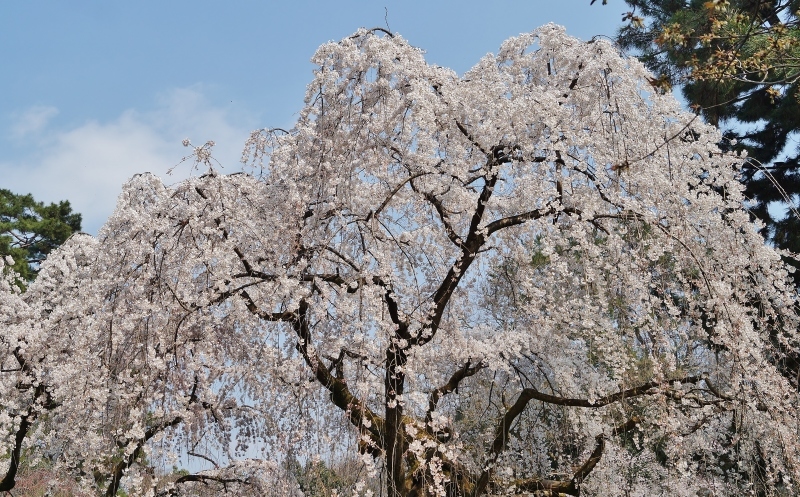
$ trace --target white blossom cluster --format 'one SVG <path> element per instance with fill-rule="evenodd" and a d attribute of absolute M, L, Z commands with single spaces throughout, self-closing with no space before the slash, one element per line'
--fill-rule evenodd
<path fill-rule="evenodd" d="M 15 452 L 56 465 L 90 492 L 107 493 L 123 487 L 139 495 L 181 495 L 203 486 L 258 495 L 288 495 L 301 490 L 285 470 L 289 460 L 361 452 L 369 472 L 347 492 L 366 496 L 382 472 L 388 495 L 470 495 L 547 492 L 574 495 L 775 495 L 800 492 L 800 447 L 797 411 L 798 301 L 780 254 L 765 244 L 744 207 L 737 173 L 743 158 L 719 150 L 720 134 L 649 85 L 647 70 L 603 40 L 584 43 L 551 24 L 505 42 L 497 55 L 488 55 L 463 76 L 425 62 L 423 53 L 398 36 L 367 29 L 319 49 L 312 61 L 318 66 L 295 128 L 254 132 L 246 147 L 247 172 L 225 175 L 213 171 L 169 187 L 150 174 L 137 175 L 126 184 L 115 211 L 97 237 L 75 235 L 44 263 L 39 277 L 23 295 L 6 280 L 0 281 L 0 456 Z M 206 465 L 191 475 L 156 474 L 152 468 L 184 458 Z"/>

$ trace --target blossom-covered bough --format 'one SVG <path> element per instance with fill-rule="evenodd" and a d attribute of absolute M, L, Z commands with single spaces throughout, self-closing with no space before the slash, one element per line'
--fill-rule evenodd
<path fill-rule="evenodd" d="M 797 371 L 785 356 L 797 348 L 797 301 L 778 253 L 764 244 L 748 216 L 736 177 L 741 158 L 718 150 L 719 133 L 681 110 L 673 98 L 653 92 L 644 69 L 603 41 L 581 42 L 551 24 L 510 40 L 463 76 L 425 62 L 422 52 L 394 34 L 367 30 L 320 48 L 313 60 L 318 66 L 297 124 L 291 131 L 256 131 L 246 145 L 246 172 L 224 175 L 215 170 L 169 187 L 150 174 L 137 175 L 126 184 L 115 212 L 96 238 L 76 235 L 44 264 L 39 279 L 22 295 L 2 286 L 1 453 L 12 454 L 1 489 L 11 488 L 20 455 L 56 465 L 91 491 L 114 495 L 119 487 L 162 496 L 210 490 L 287 495 L 297 491 L 287 459 L 340 458 L 358 450 L 368 471 L 348 493 L 366 494 L 382 484 L 390 496 L 532 493 L 542 495 L 719 495 L 749 492 L 767 495 L 798 492 Z M 153 471 L 189 459 L 190 474 Z"/>

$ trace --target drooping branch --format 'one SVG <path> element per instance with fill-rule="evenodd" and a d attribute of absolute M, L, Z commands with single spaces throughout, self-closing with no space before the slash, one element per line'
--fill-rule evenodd
<path fill-rule="evenodd" d="M 425 172 L 421 172 L 410 176 L 396 185 L 389 194 L 383 201 L 378 208 L 371 212 L 367 215 L 366 220 L 369 221 L 373 217 L 378 217 L 383 210 L 388 204 L 397 192 L 399 192 L 405 184 L 410 183 L 413 185 L 413 180 L 429 173 Z"/>
<path fill-rule="evenodd" d="M 487 151 L 478 143 L 474 137 L 466 128 L 463 124 L 456 120 L 455 122 L 457 127 L 462 134 L 469 140 L 471 144 L 480 150 L 483 154 L 487 154 Z"/>
<path fill-rule="evenodd" d="M 111 497 L 116 495 L 119 489 L 120 483 L 125 471 L 133 465 L 141 455 L 147 442 L 160 433 L 169 428 L 175 427 L 184 422 L 183 416 L 177 416 L 171 419 L 164 420 L 160 423 L 154 425 L 146 430 L 144 436 L 138 439 L 131 439 L 117 443 L 118 449 L 125 450 L 132 442 L 136 444 L 134 450 L 115 465 L 111 472 L 111 480 L 106 492 L 106 497 Z M 205 409 L 209 410 L 217 422 L 220 422 L 219 417 L 214 411 L 214 407 L 206 401 L 199 401 L 197 393 L 199 384 L 199 380 L 196 375 L 188 398 L 187 405 L 197 404 L 198 402 Z"/>
<path fill-rule="evenodd" d="M 209 456 L 197 452 L 191 451 L 187 451 L 187 455 L 201 459 L 202 459 L 210 463 L 214 466 L 215 470 L 219 468 L 219 464 Z"/>
<path fill-rule="evenodd" d="M 552 480 L 536 478 L 529 478 L 512 482 L 517 493 L 538 492 L 546 492 L 556 495 L 564 494 L 569 495 L 580 495 L 580 486 L 594 469 L 601 459 L 605 448 L 605 436 L 601 434 L 595 437 L 596 444 L 594 450 L 583 464 L 574 472 L 572 477 L 568 480 Z M 639 418 L 634 416 L 625 422 L 613 428 L 611 434 L 616 436 L 627 432 L 633 429 L 639 422 Z"/>
<path fill-rule="evenodd" d="M 390 31 L 384 28 L 380 27 L 375 27 L 366 31 L 366 34 L 373 35 L 377 32 L 382 32 L 391 38 L 392 37 L 394 37 L 394 34 Z M 349 39 L 356 39 L 362 36 L 364 36 L 360 34 L 357 34 L 350 36 Z"/>
<path fill-rule="evenodd" d="M 239 294 L 244 300 L 247 308 L 250 313 L 265 321 L 278 322 L 289 322 L 294 317 L 293 313 L 288 311 L 269 313 L 261 310 L 255 303 L 247 291 L 240 291 Z"/>
<path fill-rule="evenodd" d="M 515 403 L 506 412 L 495 429 L 495 437 L 490 448 L 487 458 L 487 462 L 478 479 L 473 496 L 476 497 L 483 494 L 487 487 L 492 476 L 494 463 L 502 452 L 506 449 L 510 427 L 518 416 L 523 412 L 531 398 L 525 394 L 526 388 L 520 395 Z"/>
<path fill-rule="evenodd" d="M 326 244 L 325 250 L 333 254 L 338 258 L 343 261 L 354 270 L 359 274 L 361 270 L 355 262 L 348 257 Z"/>

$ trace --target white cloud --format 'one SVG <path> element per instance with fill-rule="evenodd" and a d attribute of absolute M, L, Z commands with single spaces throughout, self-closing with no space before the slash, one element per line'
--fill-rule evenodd
<path fill-rule="evenodd" d="M 46 129 L 48 112 L 30 110 L 23 115 L 30 115 L 27 127 L 18 125 L 13 128 L 41 132 L 39 142 L 24 157 L 16 159 L 14 164 L 0 162 L 0 176 L 4 187 L 19 193 L 33 193 L 34 197 L 45 202 L 69 200 L 75 211 L 83 214 L 83 230 L 94 234 L 113 211 L 122 184 L 134 174 L 148 171 L 161 177 L 165 182 L 171 183 L 191 174 L 191 161 L 177 167 L 172 177 L 165 174 L 190 151 L 182 146 L 181 141 L 188 136 L 197 145 L 215 140 L 214 156 L 224 167 L 223 171 L 238 171 L 242 148 L 253 123 L 251 118 L 210 104 L 197 87 L 171 91 L 161 97 L 155 110 L 144 112 L 129 109 L 110 122 L 92 121 L 70 129 Z"/>
<path fill-rule="evenodd" d="M 52 118 L 56 116 L 59 112 L 56 107 L 48 106 L 34 106 L 15 116 L 15 121 L 11 128 L 11 135 L 15 138 L 22 138 L 40 132 L 45 128 Z"/>

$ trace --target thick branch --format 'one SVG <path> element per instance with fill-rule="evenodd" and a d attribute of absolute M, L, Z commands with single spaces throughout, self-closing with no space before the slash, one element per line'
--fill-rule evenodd
<path fill-rule="evenodd" d="M 240 294 L 245 301 L 245 304 L 250 313 L 266 321 L 277 321 L 288 322 L 295 317 L 293 313 L 287 311 L 282 313 L 267 313 L 258 308 L 250 296 L 246 291 L 241 291 Z"/>
<path fill-rule="evenodd" d="M 400 318 L 399 311 L 399 307 L 393 296 L 393 293 L 388 285 L 384 285 L 386 289 L 384 296 L 391 321 L 398 327 L 395 331 L 397 336 L 405 340 L 409 340 L 411 337 L 408 331 L 408 322 L 405 320 Z"/>
<path fill-rule="evenodd" d="M 378 276 L 371 277 L 371 284 L 379 285 L 385 289 L 384 297 L 391 320 L 397 327 L 396 333 L 401 339 L 409 340 L 411 337 L 408 331 L 408 322 L 400 317 L 399 307 L 394 297 L 390 286 Z M 362 277 L 349 284 L 345 278 L 338 274 L 319 273 L 321 274 L 305 273 L 300 276 L 299 280 L 305 282 L 323 281 L 341 287 L 346 287 L 346 293 L 356 293 L 359 288 L 367 283 L 368 279 Z M 267 313 L 259 309 L 244 289 L 244 286 L 222 294 L 226 298 L 233 294 L 238 293 L 244 298 L 249 311 L 265 320 L 272 321 L 283 321 L 288 322 L 292 320 L 293 313 Z M 243 276 L 263 277 L 255 272 L 238 276 Z M 271 281 L 276 278 L 272 275 L 262 275 Z M 224 300 L 221 296 L 218 301 Z"/>
<path fill-rule="evenodd" d="M 482 362 L 472 367 L 470 361 L 468 361 L 452 375 L 447 383 L 433 391 L 430 396 L 428 410 L 426 414 L 426 424 L 429 428 L 432 420 L 432 414 L 435 410 L 439 401 L 443 396 L 455 391 L 458 387 L 460 382 L 465 378 L 473 375 L 485 367 Z"/>
<path fill-rule="evenodd" d="M 461 241 L 446 219 L 446 214 L 440 201 L 434 196 L 426 193 L 426 199 L 434 205 L 438 212 L 449 238 L 462 249 L 460 257 L 448 272 L 438 289 L 434 293 L 432 297 L 435 306 L 425 330 L 412 342 L 417 345 L 423 345 L 432 339 L 438 330 L 444 311 L 461 279 L 476 257 L 478 252 L 490 235 L 502 229 L 556 213 L 556 209 L 551 206 L 507 217 L 488 224 L 483 230 L 478 229 L 483 220 L 486 208 L 499 177 L 497 172 L 484 176 L 485 183 L 480 195 L 474 212 L 471 219 L 466 241 Z M 497 145 L 488 156 L 486 168 L 490 171 L 500 163 L 508 161 L 507 157 L 503 154 L 503 147 Z M 459 128 L 468 138 L 472 139 L 467 130 L 458 122 Z M 571 212 L 568 208 L 564 212 Z"/>
<path fill-rule="evenodd" d="M 225 484 L 230 483 L 248 484 L 248 481 L 237 478 L 227 478 L 201 474 L 192 474 L 190 475 L 185 475 L 179 478 L 175 482 L 176 484 L 190 482 L 200 482 L 205 483 L 212 482 Z"/>
<path fill-rule="evenodd" d="M 198 474 L 183 475 L 174 481 L 174 485 L 195 482 L 203 483 L 204 485 L 208 485 L 210 483 L 217 483 L 224 486 L 228 484 L 240 484 L 245 485 L 250 483 L 248 479 L 233 478 L 197 473 Z M 172 496 L 179 495 L 179 491 L 177 487 L 173 486 L 165 492 L 163 491 L 158 494 L 160 496 L 167 495 Z"/>
<path fill-rule="evenodd" d="M 697 375 L 662 382 L 652 381 L 640 386 L 602 397 L 593 401 L 586 399 L 559 397 L 543 393 L 533 388 L 525 388 L 520 394 L 516 401 L 506 412 L 499 422 L 495 430 L 495 437 L 489 451 L 488 458 L 488 467 L 483 470 L 477 484 L 475 495 L 479 495 L 485 491 L 492 475 L 492 465 L 499 455 L 507 448 L 510 427 L 532 399 L 555 405 L 592 408 L 599 408 L 624 399 L 655 393 L 651 391 L 657 388 L 672 385 L 676 383 L 695 383 L 704 379 L 705 375 Z M 600 440 L 598 445 L 601 454 Z"/>
<path fill-rule="evenodd" d="M 596 446 L 589 458 L 582 464 L 569 480 L 563 481 L 532 478 L 515 482 L 516 493 L 539 492 L 548 492 L 552 495 L 580 495 L 580 484 L 584 481 L 599 462 L 602 456 L 605 446 L 605 440 L 603 434 L 596 437 Z"/>
<path fill-rule="evenodd" d="M 32 402 L 27 411 L 20 419 L 20 423 L 14 435 L 14 444 L 11 450 L 9 465 L 4 476 L 0 482 L 0 492 L 9 492 L 16 486 L 16 476 L 19 468 L 22 446 L 28 432 L 38 416 L 37 405 L 39 399 L 43 397 L 45 401 L 38 405 L 42 408 L 50 410 L 54 409 L 58 404 L 54 402 L 45 385 L 41 383 L 34 390 Z M 21 353 L 19 347 L 12 352 L 19 365 L 19 370 L 29 374 L 32 374 L 30 365 Z"/>
<path fill-rule="evenodd" d="M 111 477 L 112 477 L 106 492 L 106 497 L 111 497 L 116 496 L 125 470 L 132 466 L 141 455 L 145 444 L 157 434 L 168 428 L 176 426 L 183 422 L 183 417 L 177 416 L 171 420 L 165 421 L 148 429 L 145 433 L 144 437 L 137 441 L 136 447 L 128 457 L 116 464 L 112 470 Z M 127 443 L 123 445 L 127 446 Z"/>
<path fill-rule="evenodd" d="M 0 492 L 9 492 L 15 487 L 16 481 L 16 476 L 19 468 L 22 445 L 27 433 L 37 416 L 33 406 L 31 406 L 25 415 L 21 417 L 19 426 L 15 434 L 14 445 L 11 452 L 9 466 L 4 477 L 0 482 Z"/>
<path fill-rule="evenodd" d="M 385 460 L 388 479 L 388 492 L 390 497 L 400 497 L 403 484 L 405 480 L 402 468 L 403 455 L 406 450 L 406 440 L 403 432 L 404 428 L 402 420 L 403 416 L 403 405 L 400 399 L 404 392 L 405 373 L 402 371 L 408 358 L 404 349 L 393 341 L 386 351 L 384 387 L 385 415 L 384 446 L 386 454 Z"/>
<path fill-rule="evenodd" d="M 478 228 L 482 220 L 487 205 L 498 179 L 498 175 L 495 171 L 486 181 L 479 198 L 471 220 L 467 238 L 462 247 L 461 256 L 450 269 L 439 287 L 434 293 L 432 297 L 435 306 L 430 317 L 430 321 L 424 330 L 414 339 L 414 344 L 423 345 L 433 339 L 439 327 L 443 315 L 449 301 L 463 276 L 476 257 L 480 248 L 486 240 L 486 235 Z M 489 157 L 486 167 L 491 170 L 495 162 L 495 157 Z"/>
<path fill-rule="evenodd" d="M 696 383 L 705 379 L 704 374 L 659 382 L 655 380 L 639 386 L 602 397 L 592 401 L 588 399 L 560 397 L 543 393 L 533 388 L 527 388 L 523 390 L 518 399 L 516 405 L 522 402 L 520 413 L 529 400 L 538 400 L 546 403 L 565 406 L 593 408 L 599 408 L 617 402 L 626 398 L 630 398 L 657 393 L 650 391 L 661 387 L 670 386 L 676 383 Z"/>
<path fill-rule="evenodd" d="M 490 235 L 502 229 L 513 226 L 522 224 L 530 220 L 535 220 L 545 216 L 555 214 L 556 210 L 552 206 L 545 209 L 539 209 L 511 216 L 494 221 L 486 226 L 487 234 Z"/>
<path fill-rule="evenodd" d="M 439 216 L 441 222 L 449 239 L 458 247 L 463 250 L 465 248 L 464 243 L 455 231 L 448 219 L 447 213 L 440 199 L 431 193 L 427 192 L 424 195 L 425 199 L 433 205 Z"/>
<path fill-rule="evenodd" d="M 385 421 L 375 414 L 350 392 L 344 379 L 334 377 L 324 365 L 319 357 L 309 346 L 311 338 L 307 320 L 308 304 L 304 299 L 301 303 L 297 313 L 283 313 L 287 317 L 281 320 L 290 322 L 298 338 L 297 349 L 313 372 L 317 381 L 329 391 L 331 402 L 345 412 L 353 425 L 361 430 L 365 427 L 371 438 L 378 446 L 382 446 L 382 434 Z"/>

